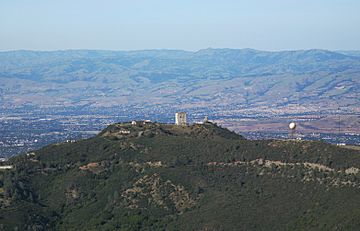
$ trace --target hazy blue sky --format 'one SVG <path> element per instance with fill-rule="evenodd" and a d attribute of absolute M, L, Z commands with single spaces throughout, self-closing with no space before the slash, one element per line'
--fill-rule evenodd
<path fill-rule="evenodd" d="M 195 50 L 209 47 L 248 48 L 267 50 L 281 50 L 319 48 L 335 50 L 340 49 L 360 49 L 360 0 L 215 0 L 80 0 L 0 0 L 0 50 L 28 49 L 39 50 L 74 49 L 101 49 L 124 50 L 161 48 Z"/>

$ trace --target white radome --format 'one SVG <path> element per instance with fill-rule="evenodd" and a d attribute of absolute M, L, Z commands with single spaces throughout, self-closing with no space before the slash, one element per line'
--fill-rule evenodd
<path fill-rule="evenodd" d="M 295 122 L 291 122 L 289 125 L 289 127 L 292 131 L 293 130 L 296 128 L 296 123 Z"/>

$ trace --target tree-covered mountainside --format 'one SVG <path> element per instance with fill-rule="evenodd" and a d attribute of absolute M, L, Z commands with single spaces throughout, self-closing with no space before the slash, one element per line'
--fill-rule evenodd
<path fill-rule="evenodd" d="M 135 126 L 130 123 L 112 124 L 95 137 L 73 143 L 60 143 L 51 145 L 34 152 L 14 157 L 4 164 L 14 166 L 11 170 L 0 170 L 0 226 L 2 230 L 357 230 L 360 226 L 360 152 L 331 145 L 322 142 L 279 140 L 250 141 L 228 130 L 211 123 L 178 126 L 166 124 L 138 122 Z"/>

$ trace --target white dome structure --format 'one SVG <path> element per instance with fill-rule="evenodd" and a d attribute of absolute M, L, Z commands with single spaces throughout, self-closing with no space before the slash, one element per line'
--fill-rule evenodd
<path fill-rule="evenodd" d="M 296 123 L 295 122 L 291 122 L 289 125 L 289 127 L 291 130 L 295 130 L 296 128 Z"/>
<path fill-rule="evenodd" d="M 290 139 L 294 140 L 295 138 L 295 133 L 297 125 L 295 122 L 290 122 L 288 126 L 291 131 L 290 138 Z"/>

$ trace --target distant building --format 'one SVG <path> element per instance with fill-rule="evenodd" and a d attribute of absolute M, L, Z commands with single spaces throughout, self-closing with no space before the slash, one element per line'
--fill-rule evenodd
<path fill-rule="evenodd" d="M 7 165 L 5 166 L 0 166 L 0 170 L 4 170 L 13 169 L 13 166 L 11 165 Z"/>
<path fill-rule="evenodd" d="M 120 130 L 119 129 L 118 133 L 123 134 L 130 134 L 130 131 L 128 130 L 122 130 L 124 129 Z"/>
<path fill-rule="evenodd" d="M 186 125 L 187 123 L 187 116 L 186 112 L 177 112 L 175 115 L 175 124 L 178 125 Z"/>
<path fill-rule="evenodd" d="M 208 117 L 209 116 L 205 116 L 204 119 L 203 123 L 204 122 L 205 123 L 209 122 Z"/>
<path fill-rule="evenodd" d="M 152 122 L 150 121 L 152 120 L 144 120 L 143 123 L 144 125 Z"/>

